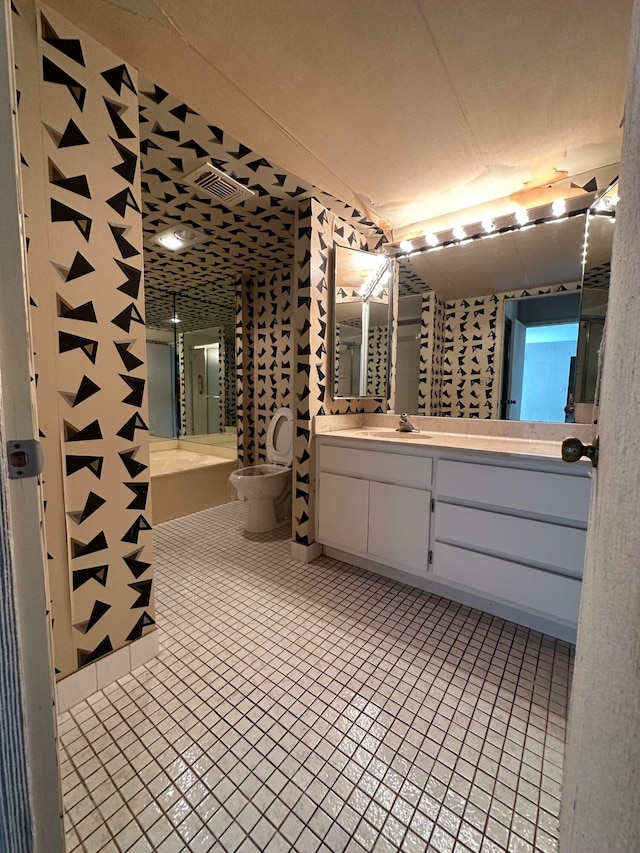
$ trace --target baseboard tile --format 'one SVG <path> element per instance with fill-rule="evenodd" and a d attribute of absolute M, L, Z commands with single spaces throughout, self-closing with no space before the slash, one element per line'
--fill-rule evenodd
<path fill-rule="evenodd" d="M 159 653 L 159 631 L 156 629 L 124 647 L 58 681 L 56 686 L 58 714 L 64 712 L 138 667 L 143 665 Z"/>
<path fill-rule="evenodd" d="M 318 557 L 322 555 L 323 551 L 323 547 L 320 543 L 314 542 L 309 545 L 305 545 L 297 542 L 291 542 L 291 552 L 292 558 L 300 562 L 306 563 L 310 563 Z"/>

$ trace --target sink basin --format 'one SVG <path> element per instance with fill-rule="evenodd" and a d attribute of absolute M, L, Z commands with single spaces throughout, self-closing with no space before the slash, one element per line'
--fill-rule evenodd
<path fill-rule="evenodd" d="M 412 432 L 402 432 L 387 428 L 388 429 L 364 429 L 356 431 L 359 437 L 372 438 L 400 439 L 409 440 L 429 440 L 433 436 L 420 432 L 416 433 Z"/>

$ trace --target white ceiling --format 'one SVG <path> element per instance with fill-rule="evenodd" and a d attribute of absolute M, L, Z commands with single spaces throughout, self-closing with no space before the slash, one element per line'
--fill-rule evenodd
<path fill-rule="evenodd" d="M 478 221 L 477 210 L 491 201 L 494 216 L 515 206 L 542 204 L 555 194 L 567 195 L 567 182 L 553 190 L 554 182 L 619 160 L 628 45 L 632 0 L 392 0 L 295 0 L 49 0 L 50 4 L 147 76 L 269 160 L 389 226 L 393 236 L 420 231 L 417 224 L 471 208 L 461 220 Z"/>

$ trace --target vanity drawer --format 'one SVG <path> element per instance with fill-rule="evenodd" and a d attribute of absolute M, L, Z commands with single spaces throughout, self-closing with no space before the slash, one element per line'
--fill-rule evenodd
<path fill-rule="evenodd" d="M 452 497 L 468 502 L 483 503 L 587 523 L 588 518 L 591 478 L 567 474 L 561 474 L 445 460 L 441 460 L 438 466 L 438 493 L 440 497 Z"/>
<path fill-rule="evenodd" d="M 578 577 L 582 577 L 586 537 L 586 531 L 561 525 L 505 515 L 494 512 L 442 503 L 438 503 L 436 508 L 435 527 L 437 540 L 495 553 L 521 561 L 541 564 Z"/>
<path fill-rule="evenodd" d="M 319 451 L 319 463 L 321 472 L 328 470 L 342 474 L 395 483 L 401 485 L 426 488 L 430 488 L 432 477 L 432 459 L 428 457 L 362 450 L 321 444 Z"/>
<path fill-rule="evenodd" d="M 559 618 L 577 624 L 582 583 L 579 580 L 554 574 L 499 558 L 482 554 L 438 542 L 435 548 L 433 568 L 434 576 L 487 594 L 542 613 L 552 618 Z"/>

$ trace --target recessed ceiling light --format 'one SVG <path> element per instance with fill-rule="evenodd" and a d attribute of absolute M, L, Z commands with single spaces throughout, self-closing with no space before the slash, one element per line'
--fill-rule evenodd
<path fill-rule="evenodd" d="M 173 252 L 179 252 L 185 250 L 207 238 L 206 234 L 184 226 L 172 226 L 148 238 L 148 242 L 159 246 Z"/>

